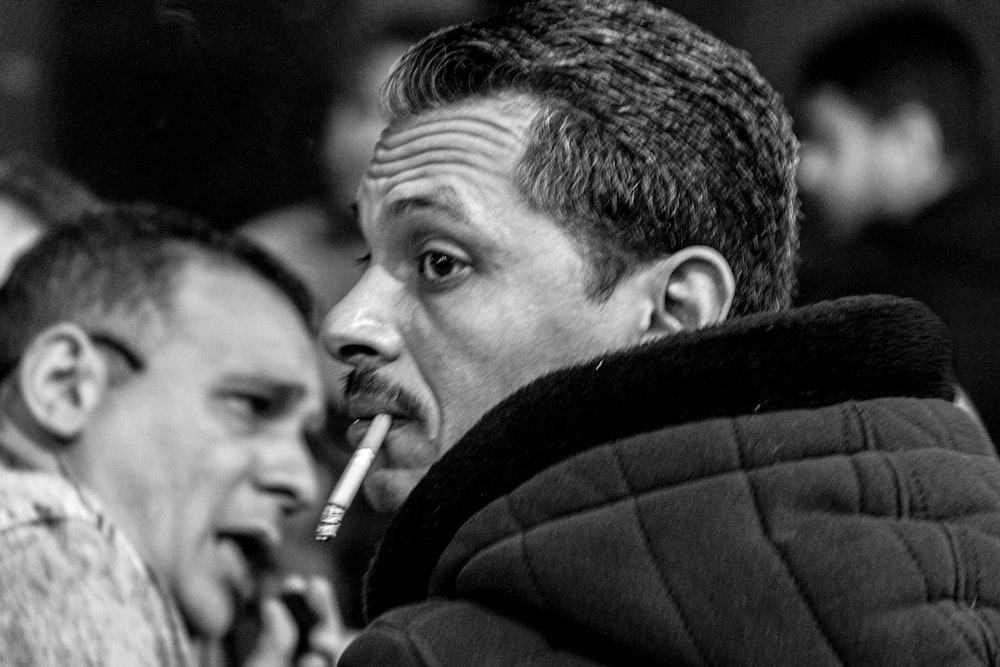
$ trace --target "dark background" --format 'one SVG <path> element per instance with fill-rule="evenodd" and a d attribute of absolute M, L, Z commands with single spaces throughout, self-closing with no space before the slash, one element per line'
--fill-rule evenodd
<path fill-rule="evenodd" d="M 405 17 L 418 5 L 422 14 L 413 22 L 446 23 L 463 12 L 463 0 L 405 1 L 361 0 L 0 0 L 0 153 L 27 151 L 64 167 L 105 197 L 159 199 L 212 217 L 221 226 L 229 227 L 252 215 L 317 192 L 321 181 L 316 165 L 316 136 L 326 107 L 356 52 L 388 13 Z M 884 6 L 930 4 L 942 8 L 976 38 L 991 73 L 1000 72 L 1000 49 L 991 48 L 1000 34 L 1000 3 L 995 0 L 910 1 L 886 0 L 671 0 L 663 3 L 749 52 L 761 71 L 785 97 L 793 98 L 796 66 L 804 50 L 840 22 Z M 997 129 L 983 140 L 998 144 Z"/>

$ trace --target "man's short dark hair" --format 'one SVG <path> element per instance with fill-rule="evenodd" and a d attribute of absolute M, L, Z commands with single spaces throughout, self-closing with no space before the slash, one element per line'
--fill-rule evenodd
<path fill-rule="evenodd" d="M 741 51 L 734 49 L 672 12 L 640 0 L 538 0 L 486 21 L 463 24 L 434 33 L 410 50 L 384 85 L 383 101 L 390 123 L 434 108 L 507 92 L 527 94 L 542 106 L 518 169 L 518 185 L 528 202 L 566 226 L 587 253 L 592 267 L 591 296 L 606 299 L 620 280 L 643 264 L 687 246 L 701 244 L 714 247 L 731 263 L 737 283 L 733 315 L 781 309 L 789 304 L 797 242 L 797 200 L 794 179 L 797 146 L 782 102 Z"/>
<path fill-rule="evenodd" d="M 32 339 L 46 328 L 60 322 L 74 322 L 86 328 L 97 327 L 123 341 L 130 349 L 143 350 L 155 342 L 144 340 L 154 319 L 169 324 L 181 271 L 190 264 L 248 272 L 276 288 L 296 310 L 309 333 L 314 331 L 312 299 L 306 287 L 274 258 L 245 238 L 216 230 L 205 221 L 177 210 L 139 204 L 110 206 L 84 215 L 77 224 L 65 224 L 54 228 L 16 262 L 6 283 L 0 287 L 0 322 L 4 322 L 0 345 L 0 373 L 9 374 Z"/>
<path fill-rule="evenodd" d="M 7 199 L 21 207 L 31 215 L 43 229 L 75 221 L 85 213 L 99 208 L 101 204 L 99 199 L 83 184 L 57 168 L 41 160 L 26 154 L 11 154 L 0 159 L 0 199 Z"/>
<path fill-rule="evenodd" d="M 889 117 L 907 102 L 920 102 L 937 117 L 943 132 L 946 150 L 950 155 L 975 158 L 982 144 L 985 83 L 980 56 L 970 37 L 938 10 L 927 7 L 889 9 L 865 16 L 840 29 L 805 57 L 798 86 L 800 97 L 807 98 L 823 86 L 832 86 L 877 118 Z"/>

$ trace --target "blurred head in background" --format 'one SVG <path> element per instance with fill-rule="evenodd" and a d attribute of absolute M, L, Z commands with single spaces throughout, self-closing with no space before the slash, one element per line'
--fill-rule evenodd
<path fill-rule="evenodd" d="M 840 31 L 808 55 L 803 66 L 799 88 L 798 132 L 803 141 L 799 170 L 799 184 L 808 216 L 824 226 L 824 230 L 833 240 L 848 240 L 858 234 L 869 221 L 904 222 L 973 178 L 984 160 L 983 77 L 977 53 L 967 36 L 942 15 L 930 9 L 902 9 L 870 16 Z"/>

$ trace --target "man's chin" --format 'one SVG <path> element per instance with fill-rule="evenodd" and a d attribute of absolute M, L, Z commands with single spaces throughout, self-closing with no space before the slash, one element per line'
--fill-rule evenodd
<path fill-rule="evenodd" d="M 426 473 L 429 468 L 407 469 L 380 468 L 373 471 L 368 475 L 364 483 L 364 490 L 366 497 L 371 505 L 377 512 L 387 514 L 395 513 L 403 504 Z"/>
<path fill-rule="evenodd" d="M 181 612 L 190 634 L 198 639 L 212 641 L 220 639 L 229 631 L 233 623 L 240 605 L 235 597 L 220 593 L 215 595 L 213 590 L 206 586 L 199 594 L 187 596 L 180 600 Z"/>

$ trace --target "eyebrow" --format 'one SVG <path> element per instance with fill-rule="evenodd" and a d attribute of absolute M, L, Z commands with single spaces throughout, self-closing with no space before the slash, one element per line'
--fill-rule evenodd
<path fill-rule="evenodd" d="M 401 217 L 418 210 L 429 210 L 443 214 L 451 221 L 463 225 L 469 225 L 469 216 L 456 191 L 446 186 L 441 186 L 434 189 L 429 195 L 421 196 L 404 197 L 394 200 L 389 204 L 388 211 L 392 217 Z"/>
<path fill-rule="evenodd" d="M 308 387 L 303 383 L 291 380 L 280 379 L 270 375 L 251 373 L 232 373 L 223 377 L 221 383 L 229 388 L 256 389 L 269 392 L 285 404 L 289 404 L 301 402 L 308 392 Z"/>
<path fill-rule="evenodd" d="M 92 341 L 97 345 L 106 347 L 117 354 L 124 359 L 127 365 L 134 371 L 140 372 L 146 369 L 146 361 L 129 345 L 120 338 L 112 334 L 101 331 L 91 330 L 87 332 Z"/>

